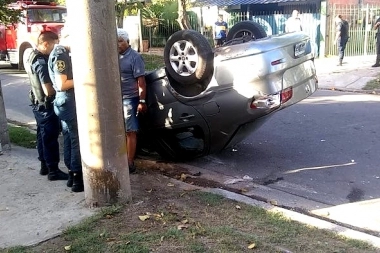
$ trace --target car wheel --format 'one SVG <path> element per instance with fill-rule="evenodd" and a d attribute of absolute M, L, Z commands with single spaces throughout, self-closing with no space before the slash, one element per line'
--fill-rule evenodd
<path fill-rule="evenodd" d="M 267 35 L 263 27 L 259 24 L 253 21 L 243 21 L 234 25 L 229 31 L 227 36 L 226 41 L 230 41 L 234 39 L 243 39 L 244 37 L 248 37 L 251 39 L 258 39 L 262 38 L 267 37 Z"/>
<path fill-rule="evenodd" d="M 173 34 L 167 41 L 164 51 L 164 59 L 167 70 L 170 76 L 176 81 L 184 85 L 191 85 L 196 83 L 200 83 L 208 79 L 213 74 L 213 55 L 211 47 L 206 38 L 197 31 L 189 30 L 181 30 Z"/>

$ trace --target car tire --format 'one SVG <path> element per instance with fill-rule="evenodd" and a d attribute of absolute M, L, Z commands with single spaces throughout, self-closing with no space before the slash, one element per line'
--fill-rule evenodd
<path fill-rule="evenodd" d="M 226 40 L 227 42 L 232 40 L 235 39 L 242 38 L 248 36 L 253 39 L 258 39 L 267 37 L 267 35 L 264 29 L 260 24 L 253 21 L 242 21 L 232 26 L 228 33 Z"/>
<path fill-rule="evenodd" d="M 183 85 L 190 85 L 206 81 L 213 73 L 213 62 L 214 60 L 212 48 L 206 38 L 198 32 L 193 30 L 180 30 L 171 35 L 165 46 L 164 53 L 164 59 L 166 67 L 168 73 L 174 80 Z"/>

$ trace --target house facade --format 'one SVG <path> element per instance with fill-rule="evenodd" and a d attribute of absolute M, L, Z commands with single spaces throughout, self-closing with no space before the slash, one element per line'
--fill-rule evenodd
<path fill-rule="evenodd" d="M 339 14 L 343 15 L 350 25 L 350 41 L 347 45 L 346 52 L 346 56 L 374 54 L 375 52 L 374 33 L 372 28 L 375 20 L 380 17 L 380 0 L 202 0 L 197 2 L 201 9 L 208 10 L 213 10 L 213 13 L 207 13 L 208 23 L 212 23 L 215 18 L 219 14 L 223 14 L 225 20 L 231 25 L 241 20 L 251 20 L 260 23 L 267 32 L 268 35 L 276 34 L 280 34 L 284 32 L 285 22 L 294 9 L 298 10 L 303 24 L 304 31 L 310 36 L 316 56 L 337 55 L 337 49 L 334 42 L 335 34 L 335 21 L 334 17 Z"/>
<path fill-rule="evenodd" d="M 303 26 L 303 31 L 310 36 L 314 51 L 316 57 L 330 56 L 337 55 L 337 48 L 334 42 L 336 30 L 335 20 L 334 17 L 339 14 L 343 15 L 350 25 L 350 39 L 345 52 L 347 56 L 375 54 L 375 45 L 373 25 L 375 20 L 380 17 L 380 0 L 195 0 L 191 11 L 192 25 L 193 29 L 198 31 L 208 38 L 211 44 L 213 43 L 213 28 L 219 14 L 222 14 L 229 27 L 231 27 L 239 21 L 247 20 L 251 20 L 261 24 L 266 31 L 268 35 L 273 35 L 280 34 L 285 32 L 285 23 L 294 9 L 300 11 L 300 16 Z M 179 29 L 177 24 L 168 24 L 159 27 L 144 29 L 147 31 L 143 35 L 144 39 L 149 39 L 150 45 L 155 46 L 161 46 L 165 45 L 168 36 Z"/>
<path fill-rule="evenodd" d="M 309 35 L 317 56 L 320 54 L 321 14 L 322 0 L 202 0 L 196 2 L 195 6 L 192 10 L 197 13 L 201 28 L 205 30 L 200 32 L 206 36 L 212 36 L 212 30 L 210 35 L 210 28 L 212 29 L 219 14 L 221 14 L 230 27 L 240 21 L 247 20 L 251 20 L 261 24 L 268 35 L 280 34 L 285 32 L 285 23 L 295 9 L 299 11 L 303 26 L 303 31 Z"/>

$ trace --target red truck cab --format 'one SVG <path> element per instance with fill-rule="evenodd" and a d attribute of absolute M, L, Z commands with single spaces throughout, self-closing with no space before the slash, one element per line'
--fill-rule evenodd
<path fill-rule="evenodd" d="M 7 25 L 0 24 L 0 60 L 6 60 L 13 66 L 21 70 L 24 69 L 23 64 L 23 58 L 25 51 L 29 48 L 33 48 L 41 31 L 49 30 L 54 32 L 59 35 L 61 30 L 65 23 L 67 14 L 66 7 L 62 6 L 58 6 L 54 3 L 34 1 L 18 1 L 7 6 L 10 8 L 21 10 L 21 15 L 20 20 L 18 23 Z"/>

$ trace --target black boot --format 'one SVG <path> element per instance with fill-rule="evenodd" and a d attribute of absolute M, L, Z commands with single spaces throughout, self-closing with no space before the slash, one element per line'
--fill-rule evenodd
<path fill-rule="evenodd" d="M 83 176 L 82 172 L 74 172 L 73 175 L 73 183 L 71 189 L 74 192 L 83 192 L 84 190 L 83 180 Z"/>
<path fill-rule="evenodd" d="M 49 171 L 49 170 L 45 162 L 41 161 L 40 173 L 40 175 L 48 175 Z"/>
<path fill-rule="evenodd" d="M 73 185 L 73 172 L 71 171 L 69 171 L 69 175 L 68 173 L 69 177 L 67 183 L 67 187 L 72 187 Z"/>
<path fill-rule="evenodd" d="M 63 180 L 68 180 L 69 177 L 67 173 L 65 173 L 58 168 L 58 166 L 57 166 L 53 168 L 49 168 L 48 180 L 52 181 Z"/>

